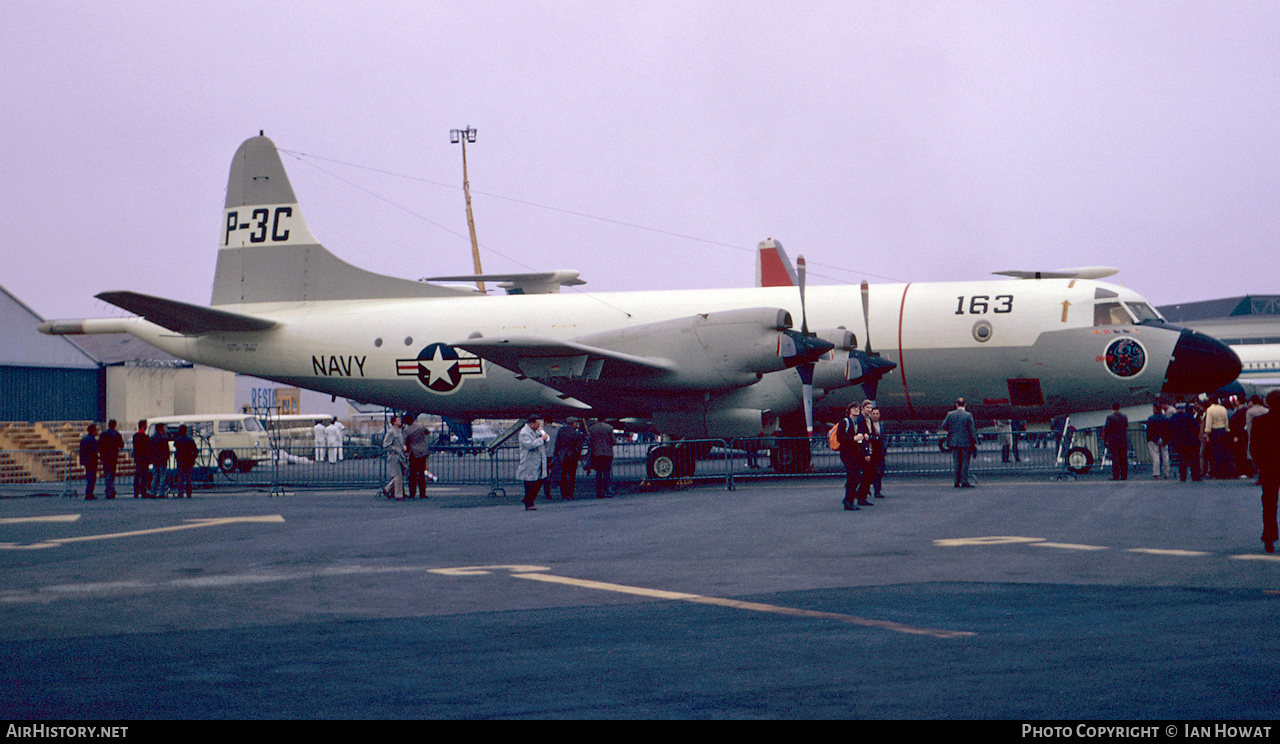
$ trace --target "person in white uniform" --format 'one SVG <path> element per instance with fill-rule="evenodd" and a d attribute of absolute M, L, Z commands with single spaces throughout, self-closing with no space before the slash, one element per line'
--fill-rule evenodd
<path fill-rule="evenodd" d="M 343 433 L 345 426 L 335 418 L 325 428 L 328 462 L 335 463 L 343 459 Z"/>

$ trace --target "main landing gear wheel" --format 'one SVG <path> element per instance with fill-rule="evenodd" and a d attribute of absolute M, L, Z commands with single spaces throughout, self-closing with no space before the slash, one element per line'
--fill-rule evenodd
<path fill-rule="evenodd" d="M 688 447 L 681 445 L 660 445 L 651 448 L 647 456 L 646 472 L 648 478 L 652 480 L 659 480 L 680 479 L 692 477 L 696 468 L 695 463 L 694 452 Z"/>
<path fill-rule="evenodd" d="M 810 466 L 811 456 L 810 442 L 806 440 L 788 440 L 782 442 L 770 451 L 771 466 L 774 471 L 781 474 L 792 474 L 806 472 Z"/>
<path fill-rule="evenodd" d="M 1093 455 L 1090 450 L 1084 447 L 1074 447 L 1069 450 L 1066 459 L 1067 467 L 1072 473 L 1079 474 L 1087 473 L 1091 468 L 1093 464 Z"/>

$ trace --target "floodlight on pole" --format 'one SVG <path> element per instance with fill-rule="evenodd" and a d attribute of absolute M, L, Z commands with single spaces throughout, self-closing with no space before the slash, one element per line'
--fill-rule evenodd
<path fill-rule="evenodd" d="M 475 142 L 477 131 L 469 126 L 465 129 L 454 129 L 450 131 L 450 141 L 454 144 L 462 144 L 462 149 L 464 180 L 464 191 L 468 224 L 472 248 L 474 270 L 476 275 L 483 275 L 479 253 L 470 195 L 466 156 L 466 144 Z M 484 281 L 477 281 L 477 287 L 482 292 L 486 291 Z"/>

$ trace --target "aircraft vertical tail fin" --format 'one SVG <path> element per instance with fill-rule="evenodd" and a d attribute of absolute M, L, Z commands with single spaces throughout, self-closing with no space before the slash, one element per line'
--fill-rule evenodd
<path fill-rule="evenodd" d="M 798 281 L 795 269 L 780 243 L 770 238 L 758 243 L 756 281 L 756 287 L 797 286 Z"/>
<path fill-rule="evenodd" d="M 237 151 L 230 168 L 211 305 L 275 302 L 446 296 L 468 295 L 468 291 L 372 273 L 346 263 L 325 249 L 310 232 L 274 143 L 263 135 L 246 140 Z"/>

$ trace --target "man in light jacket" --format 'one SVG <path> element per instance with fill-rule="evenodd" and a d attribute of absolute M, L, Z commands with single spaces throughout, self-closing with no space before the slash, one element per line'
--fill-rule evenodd
<path fill-rule="evenodd" d="M 401 421 L 399 415 L 393 415 L 390 420 L 391 425 L 384 434 L 383 448 L 390 477 L 390 481 L 383 488 L 382 492 L 385 497 L 403 501 L 405 485 L 405 477 L 409 463 Z"/>
<path fill-rule="evenodd" d="M 516 475 L 518 479 L 524 482 L 525 492 L 523 502 L 526 510 L 536 510 L 534 503 L 543 481 L 547 476 L 547 449 L 550 439 L 547 433 L 542 430 L 543 420 L 540 415 L 533 415 L 528 418 L 526 425 L 520 430 L 518 437 L 520 449 L 520 457 Z"/>

